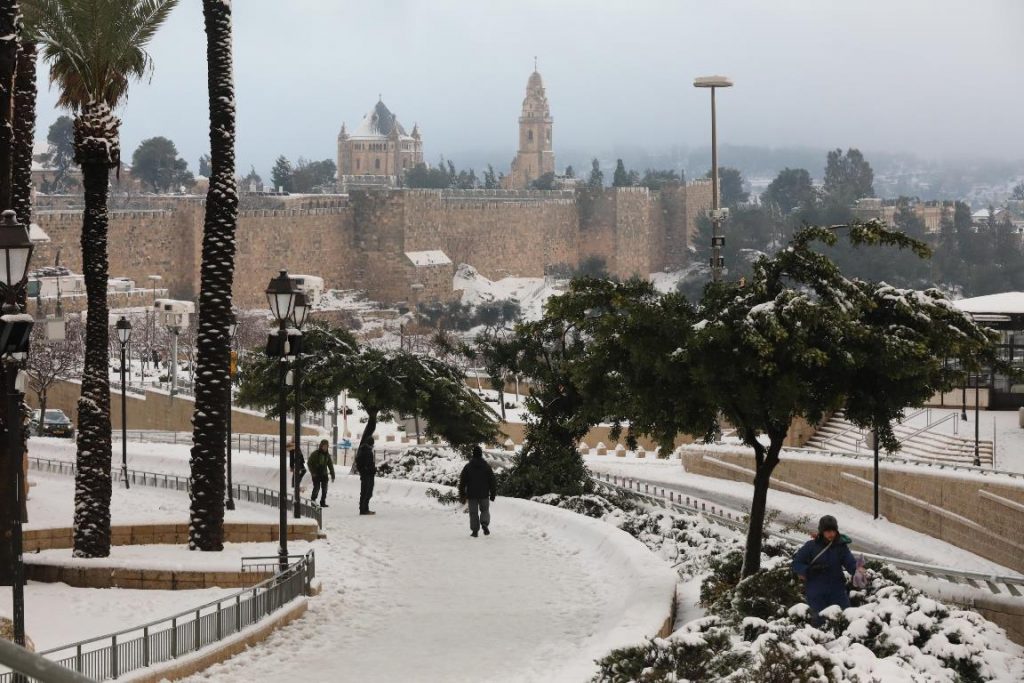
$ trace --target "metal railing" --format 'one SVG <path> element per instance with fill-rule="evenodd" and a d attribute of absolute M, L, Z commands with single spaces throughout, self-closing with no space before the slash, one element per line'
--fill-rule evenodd
<path fill-rule="evenodd" d="M 135 670 L 175 659 L 193 653 L 242 631 L 283 607 L 297 597 L 311 595 L 311 581 L 315 576 L 314 551 L 310 551 L 284 571 L 250 588 L 175 615 L 113 633 L 46 650 L 39 654 L 72 671 L 97 681 L 113 679 Z M 14 683 L 16 673 L 2 673 L 0 683 Z"/>
<path fill-rule="evenodd" d="M 713 521 L 735 529 L 745 531 L 747 527 L 746 515 L 740 515 L 692 497 L 686 496 L 660 486 L 625 477 L 610 475 L 593 474 L 592 478 L 598 488 L 639 498 L 650 504 L 680 512 L 697 513 Z M 962 570 L 870 553 L 859 553 L 867 559 L 888 564 L 907 573 L 957 584 L 965 584 L 978 589 L 986 589 L 994 594 L 1005 594 L 1015 598 L 1024 597 L 1024 577 L 993 574 Z M 777 530 L 764 529 L 765 536 L 773 535 L 795 545 L 801 545 L 806 539 L 792 536 Z"/>
<path fill-rule="evenodd" d="M 882 459 L 885 463 L 894 463 L 932 469 L 972 472 L 983 475 L 1002 476 L 1018 479 L 1024 478 L 1024 473 L 985 467 L 976 467 L 972 465 L 934 460 L 906 458 L 890 454 L 885 454 Z M 786 447 L 784 450 L 821 455 L 831 457 L 843 457 L 859 459 L 873 459 L 873 454 L 868 453 L 864 454 L 815 448 L 814 447 Z"/>
<path fill-rule="evenodd" d="M 127 473 L 129 484 L 166 489 L 189 492 L 190 488 L 190 478 L 174 475 L 128 469 Z M 278 508 L 280 498 L 277 490 L 247 484 L 235 483 L 231 486 L 235 501 L 244 501 Z M 77 467 L 75 463 L 54 459 L 28 456 L 29 469 L 45 472 L 71 476 L 76 473 Z M 309 500 L 300 497 L 299 506 L 301 514 L 317 521 L 318 527 L 322 529 L 322 509 Z M 117 482 L 123 481 L 124 475 L 122 470 L 116 467 L 111 470 L 111 477 Z M 289 511 L 293 506 L 294 498 L 290 492 L 284 497 Z"/>
<path fill-rule="evenodd" d="M 234 433 L 231 436 L 232 451 L 248 451 L 267 456 L 279 456 L 280 441 L 278 435 Z M 129 430 L 126 433 L 129 441 L 176 444 L 191 444 L 193 440 L 193 432 L 154 430 Z M 300 440 L 300 448 L 307 457 L 312 451 L 316 449 L 322 437 L 308 437 Z M 112 440 L 121 441 L 121 430 L 115 429 L 112 433 Z"/>

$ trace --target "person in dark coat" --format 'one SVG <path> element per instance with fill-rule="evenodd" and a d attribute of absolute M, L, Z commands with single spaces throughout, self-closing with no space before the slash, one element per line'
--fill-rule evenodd
<path fill-rule="evenodd" d="M 331 481 L 335 481 L 335 472 L 329 448 L 329 442 L 324 438 L 308 459 L 308 466 L 313 482 L 313 489 L 311 495 L 311 500 L 315 505 L 318 492 L 320 495 L 320 507 L 328 507 L 326 500 L 329 476 Z"/>
<path fill-rule="evenodd" d="M 819 613 L 828 606 L 836 605 L 844 609 L 850 606 L 849 597 L 843 572 L 844 569 L 852 575 L 861 570 L 849 547 L 851 538 L 839 533 L 837 521 L 832 515 L 825 515 L 819 521 L 818 534 L 800 548 L 794 556 L 792 567 L 794 572 L 801 581 L 805 582 L 807 603 L 814 613 L 813 622 L 820 623 Z"/>
<path fill-rule="evenodd" d="M 485 535 L 490 535 L 489 526 L 490 522 L 489 503 L 495 500 L 496 494 L 496 480 L 492 468 L 483 458 L 482 449 L 478 446 L 474 446 L 472 456 L 469 462 L 461 471 L 459 483 L 459 499 L 464 502 L 468 501 L 470 518 L 471 536 L 476 537 L 481 526 Z"/>
<path fill-rule="evenodd" d="M 292 484 L 294 489 L 298 490 L 302 480 L 307 471 L 305 459 L 300 449 L 295 447 L 294 441 L 290 440 L 287 445 L 289 449 L 289 471 L 292 472 L 293 478 Z"/>
<path fill-rule="evenodd" d="M 376 470 L 375 458 L 373 450 L 374 441 L 372 437 L 368 437 L 359 447 L 355 460 L 355 467 L 360 479 L 359 515 L 374 515 L 376 512 L 369 510 L 369 501 L 372 497 Z"/>

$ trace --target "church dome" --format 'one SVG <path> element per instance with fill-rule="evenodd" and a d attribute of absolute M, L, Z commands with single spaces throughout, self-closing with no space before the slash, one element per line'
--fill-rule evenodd
<path fill-rule="evenodd" d="M 543 84 L 541 76 L 538 71 L 535 70 L 530 76 L 528 81 L 527 90 L 539 90 L 543 89 Z"/>

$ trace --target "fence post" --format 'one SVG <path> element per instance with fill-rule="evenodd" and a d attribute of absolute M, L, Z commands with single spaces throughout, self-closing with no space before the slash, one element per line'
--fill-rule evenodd
<path fill-rule="evenodd" d="M 195 613 L 194 640 L 195 651 L 199 650 L 201 646 L 201 637 L 200 633 L 201 619 L 200 610 L 197 609 Z"/>
<path fill-rule="evenodd" d="M 236 605 L 235 620 L 236 632 L 240 632 L 242 627 L 241 610 L 241 606 L 240 595 L 236 595 Z"/>
<path fill-rule="evenodd" d="M 172 617 L 171 621 L 172 625 L 171 636 L 171 658 L 176 659 L 178 655 L 178 640 L 177 617 Z"/>
<path fill-rule="evenodd" d="M 75 666 L 77 673 L 84 673 L 82 670 L 82 646 L 80 642 L 76 648 Z"/>
<path fill-rule="evenodd" d="M 118 663 L 117 640 L 117 635 L 115 634 L 111 636 L 111 675 L 115 680 L 118 676 Z"/>
<path fill-rule="evenodd" d="M 223 638 L 222 621 L 222 615 L 221 604 L 219 601 L 217 604 L 216 622 L 217 626 L 217 640 L 219 641 Z"/>
<path fill-rule="evenodd" d="M 150 648 L 149 629 L 148 626 L 143 628 L 143 666 L 147 668 L 150 664 Z"/>

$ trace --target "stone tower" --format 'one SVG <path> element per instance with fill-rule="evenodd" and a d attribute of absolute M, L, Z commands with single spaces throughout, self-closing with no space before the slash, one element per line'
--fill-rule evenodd
<path fill-rule="evenodd" d="M 364 116 L 360 125 L 350 134 L 344 123 L 338 136 L 337 162 L 339 179 L 343 176 L 365 176 L 400 177 L 409 169 L 423 162 L 422 137 L 417 125 L 409 135 L 395 116 L 381 100 Z"/>
<path fill-rule="evenodd" d="M 534 65 L 535 69 L 529 78 L 519 123 L 519 143 L 517 157 L 512 161 L 510 174 L 506 179 L 507 186 L 511 189 L 527 188 L 537 178 L 547 173 L 554 173 L 555 163 L 552 142 L 552 119 L 541 76 Z"/>

